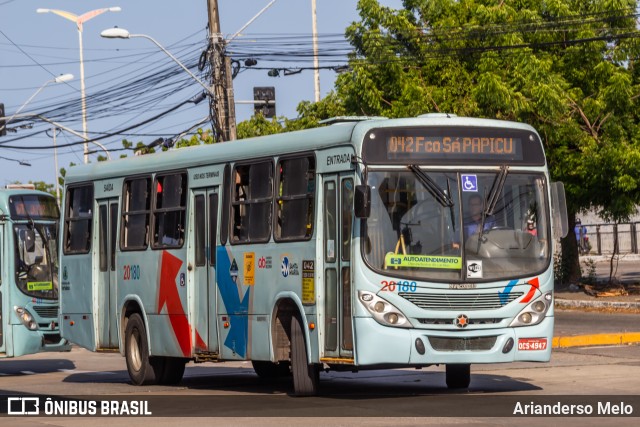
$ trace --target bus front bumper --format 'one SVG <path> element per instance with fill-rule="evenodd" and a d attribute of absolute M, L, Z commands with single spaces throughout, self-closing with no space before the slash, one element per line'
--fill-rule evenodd
<path fill-rule="evenodd" d="M 382 326 L 371 318 L 355 318 L 356 356 L 356 364 L 362 366 L 391 364 L 423 366 L 433 364 L 467 364 L 500 363 L 523 361 L 548 362 L 551 354 L 553 323 L 553 317 L 547 317 L 537 325 L 524 327 L 468 330 L 447 330 L 405 329 Z"/>

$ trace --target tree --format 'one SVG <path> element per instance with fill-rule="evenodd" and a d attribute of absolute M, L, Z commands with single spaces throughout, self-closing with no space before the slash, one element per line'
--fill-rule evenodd
<path fill-rule="evenodd" d="M 504 119 L 529 123 L 539 131 L 544 141 L 552 179 L 565 182 L 571 232 L 562 242 L 564 268 L 569 279 L 574 280 L 581 276 L 573 228 L 576 213 L 595 207 L 606 220 L 626 221 L 640 201 L 640 131 L 639 119 L 640 72 L 637 60 L 640 46 L 635 21 L 637 1 L 628 0 L 404 0 L 400 11 L 383 7 L 375 0 L 358 0 L 361 22 L 354 22 L 345 32 L 355 50 L 350 59 L 350 71 L 340 75 L 336 82 L 336 97 L 347 113 L 401 117 L 436 111 L 468 116 Z"/>

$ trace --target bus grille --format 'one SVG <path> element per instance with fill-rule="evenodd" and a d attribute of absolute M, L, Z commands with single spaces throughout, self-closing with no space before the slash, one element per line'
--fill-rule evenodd
<path fill-rule="evenodd" d="M 459 338 L 437 337 L 428 337 L 431 348 L 437 351 L 487 351 L 493 348 L 498 336 L 477 337 L 469 338 Z"/>
<path fill-rule="evenodd" d="M 41 317 L 44 318 L 57 318 L 58 316 L 59 307 L 57 306 L 33 306 L 34 311 Z"/>
<path fill-rule="evenodd" d="M 429 293 L 427 294 L 401 292 L 397 294 L 415 305 L 423 309 L 436 310 L 463 310 L 467 311 L 472 310 L 498 309 L 522 296 L 523 292 L 512 292 L 507 295 L 501 300 L 499 293 L 469 293 L 463 292 L 455 294 L 450 293 L 440 294 Z"/>

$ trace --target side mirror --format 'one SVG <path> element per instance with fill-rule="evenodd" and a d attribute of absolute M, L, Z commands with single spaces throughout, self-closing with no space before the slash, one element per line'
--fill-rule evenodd
<path fill-rule="evenodd" d="M 35 240 L 36 240 L 34 231 L 30 229 L 26 230 L 24 230 L 24 234 L 23 238 L 25 246 L 25 248 L 28 253 L 32 253 L 35 252 L 35 247 L 36 243 Z"/>
<path fill-rule="evenodd" d="M 354 206 L 355 216 L 358 218 L 367 218 L 370 216 L 371 208 L 371 187 L 367 185 L 358 185 L 355 187 L 354 202 Z"/>

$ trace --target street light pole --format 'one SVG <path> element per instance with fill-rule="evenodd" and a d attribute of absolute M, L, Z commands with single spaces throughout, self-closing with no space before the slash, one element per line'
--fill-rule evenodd
<path fill-rule="evenodd" d="M 82 116 L 83 136 L 84 140 L 88 140 L 87 133 L 86 104 L 84 68 L 83 53 L 83 40 L 82 36 L 83 30 L 83 24 L 93 18 L 105 12 L 117 12 L 121 11 L 121 7 L 111 7 L 109 8 L 103 8 L 90 11 L 78 16 L 70 12 L 54 9 L 39 8 L 35 11 L 38 13 L 53 13 L 76 23 L 78 31 L 80 56 L 79 54 L 80 64 L 81 96 Z M 84 164 L 88 163 L 88 144 L 84 143 Z"/>
<path fill-rule="evenodd" d="M 8 119 L 4 122 L 3 127 L 7 127 L 8 123 L 15 118 L 24 107 L 41 91 L 48 85 L 52 83 L 58 83 L 67 82 L 73 79 L 74 76 L 71 74 L 65 74 L 58 76 L 53 79 L 47 81 L 36 90 Z"/>
<path fill-rule="evenodd" d="M 123 39 L 138 38 L 144 38 L 149 40 L 152 42 L 166 54 L 184 70 L 206 90 L 208 94 L 212 96 L 214 95 L 210 87 L 203 82 L 196 76 L 183 64 L 173 55 L 152 37 L 144 34 L 131 34 L 124 28 L 113 28 L 107 29 L 101 32 L 101 37 L 106 38 L 119 38 Z"/>

